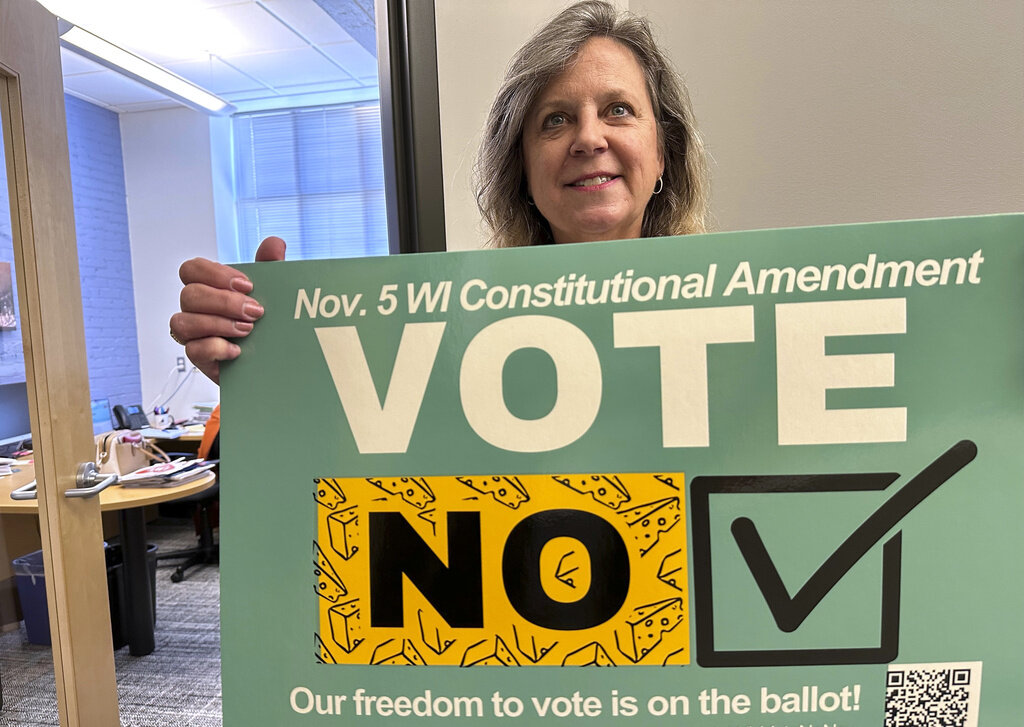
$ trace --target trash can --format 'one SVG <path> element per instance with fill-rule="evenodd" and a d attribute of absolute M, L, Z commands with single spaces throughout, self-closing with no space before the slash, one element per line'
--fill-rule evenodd
<path fill-rule="evenodd" d="M 33 644 L 46 645 L 51 644 L 42 550 L 38 550 L 13 560 L 12 564 L 28 641 Z M 113 642 L 115 650 L 127 644 L 127 591 L 123 571 L 123 557 L 120 544 L 105 545 L 105 556 Z M 155 622 L 155 589 L 157 544 L 147 544 L 147 562 L 149 566 Z"/>
<path fill-rule="evenodd" d="M 105 547 L 107 570 L 108 592 L 110 607 L 112 635 L 115 650 L 128 643 L 128 600 L 127 585 L 125 580 L 122 549 L 118 543 Z M 157 544 L 147 544 L 147 563 L 149 570 L 154 625 L 156 621 L 156 592 Z"/>
<path fill-rule="evenodd" d="M 50 645 L 51 641 L 46 597 L 42 551 L 39 550 L 13 560 L 12 567 L 15 577 L 18 594 L 27 634 L 28 641 L 33 644 Z"/>

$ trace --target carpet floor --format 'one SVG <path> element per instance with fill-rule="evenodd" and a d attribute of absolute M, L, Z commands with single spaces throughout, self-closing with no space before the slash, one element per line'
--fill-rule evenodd
<path fill-rule="evenodd" d="M 222 727 L 221 702 L 219 616 L 219 569 L 215 564 L 190 569 L 184 581 L 176 584 L 170 581 L 174 561 L 162 561 L 157 569 L 155 651 L 144 657 L 132 657 L 125 646 L 114 653 L 122 727 L 151 727 L 167 725 L 178 727 Z M 0 634 L 0 680 L 3 692 L 3 707 L 0 711 L 0 725 L 15 727 L 59 727 L 51 647 L 29 644 L 23 623 L 19 629 Z M 195 543 L 191 521 L 160 520 L 148 525 L 148 540 L 159 547 L 158 553 L 190 547 Z"/>

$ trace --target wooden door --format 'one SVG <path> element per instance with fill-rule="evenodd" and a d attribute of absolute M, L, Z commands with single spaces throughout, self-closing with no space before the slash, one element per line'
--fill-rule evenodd
<path fill-rule="evenodd" d="M 39 501 L 39 511 L 60 723 L 69 727 L 105 727 L 119 724 L 102 533 L 98 499 L 64 498 L 63 491 L 74 488 L 77 464 L 94 459 L 86 359 L 58 37 L 55 17 L 31 0 L 0 0 L 0 109 L 11 206 L 11 220 Z"/>

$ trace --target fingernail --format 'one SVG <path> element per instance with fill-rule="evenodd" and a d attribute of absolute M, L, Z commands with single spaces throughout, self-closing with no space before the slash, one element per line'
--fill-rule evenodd
<path fill-rule="evenodd" d="M 235 321 L 234 326 L 236 330 L 242 333 L 246 333 L 250 332 L 253 328 L 253 324 L 249 322 L 241 321 Z"/>
<path fill-rule="evenodd" d="M 229 284 L 232 289 L 238 292 L 247 293 L 251 292 L 253 288 L 252 282 L 246 278 L 242 277 L 235 277 L 230 280 Z"/>
<path fill-rule="evenodd" d="M 253 319 L 256 319 L 262 316 L 264 312 L 264 308 L 255 302 L 246 302 L 243 307 L 243 311 L 245 315 Z"/>
<path fill-rule="evenodd" d="M 237 345 L 232 343 L 230 351 L 232 357 L 236 357 L 240 355 L 242 349 Z"/>

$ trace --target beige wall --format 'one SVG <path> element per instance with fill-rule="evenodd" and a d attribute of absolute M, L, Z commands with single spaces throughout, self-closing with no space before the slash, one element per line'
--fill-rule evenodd
<path fill-rule="evenodd" d="M 168 396 L 181 381 L 184 374 L 170 373 L 185 350 L 168 336 L 169 317 L 179 308 L 178 266 L 194 255 L 217 259 L 216 167 L 212 162 L 211 125 L 229 125 L 229 119 L 211 117 L 187 108 L 170 109 L 120 114 L 120 121 L 135 295 L 135 306 L 143 403 L 144 408 L 159 395 Z M 172 399 L 169 407 L 174 418 L 190 417 L 192 402 L 219 400 L 218 386 L 196 371 Z M 151 284 L 158 270 L 161 285 Z"/>
<path fill-rule="evenodd" d="M 712 158 L 713 208 L 717 229 L 726 230 L 1024 211 L 1024 33 L 1024 4 L 1016 0 L 857 0 L 624 0 L 618 4 L 651 17 L 660 40 L 685 78 Z M 478 246 L 484 237 L 469 185 L 472 160 L 486 112 L 510 55 L 535 27 L 567 3 L 562 0 L 436 0 L 447 237 L 451 250 Z"/>

